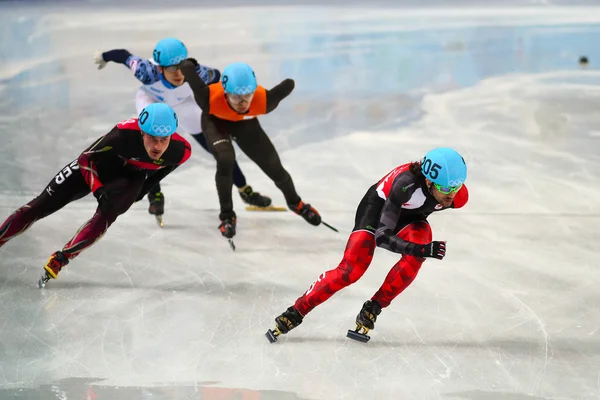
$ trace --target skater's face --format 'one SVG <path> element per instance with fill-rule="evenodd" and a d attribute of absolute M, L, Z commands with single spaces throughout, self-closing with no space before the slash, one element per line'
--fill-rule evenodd
<path fill-rule="evenodd" d="M 149 135 L 145 133 L 142 133 L 143 141 L 145 149 L 151 159 L 156 160 L 160 159 L 162 155 L 166 150 L 170 142 L 170 136 L 164 137 L 158 137 Z"/>
<path fill-rule="evenodd" d="M 254 93 L 247 94 L 243 95 L 232 94 L 227 92 L 225 95 L 230 106 L 233 110 L 239 113 L 244 113 L 248 111 L 253 97 Z"/>
<path fill-rule="evenodd" d="M 429 188 L 430 192 L 438 202 L 440 204 L 444 207 L 450 207 L 458 190 L 454 190 L 457 188 L 453 188 L 449 193 L 445 193 L 441 191 L 430 181 L 426 180 L 427 185 Z"/>
<path fill-rule="evenodd" d="M 180 69 L 179 65 L 172 65 L 174 66 L 160 67 L 160 68 L 163 75 L 168 82 L 175 86 L 181 86 L 184 82 L 184 77 Z"/>

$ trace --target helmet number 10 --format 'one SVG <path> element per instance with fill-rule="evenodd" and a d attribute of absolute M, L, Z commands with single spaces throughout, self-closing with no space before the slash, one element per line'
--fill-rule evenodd
<path fill-rule="evenodd" d="M 426 176 L 428 176 L 432 179 L 436 179 L 439 175 L 439 173 L 442 168 L 442 166 L 436 163 L 432 163 L 431 159 L 424 158 L 422 165 L 422 170 Z"/>

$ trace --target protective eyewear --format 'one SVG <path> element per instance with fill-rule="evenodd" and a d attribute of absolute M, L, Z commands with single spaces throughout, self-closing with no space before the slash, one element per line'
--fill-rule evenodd
<path fill-rule="evenodd" d="M 234 104 L 238 104 L 244 101 L 249 103 L 252 99 L 254 95 L 254 93 L 244 94 L 236 94 L 228 93 L 227 96 L 228 100 Z"/>
<path fill-rule="evenodd" d="M 448 194 L 457 192 L 461 189 L 462 185 L 452 187 L 448 186 L 442 186 L 438 184 L 434 184 L 434 186 L 437 190 L 443 194 Z"/>
<path fill-rule="evenodd" d="M 180 64 L 175 64 L 177 65 L 172 65 L 164 67 L 163 66 L 164 71 L 171 72 L 175 72 L 180 69 Z"/>

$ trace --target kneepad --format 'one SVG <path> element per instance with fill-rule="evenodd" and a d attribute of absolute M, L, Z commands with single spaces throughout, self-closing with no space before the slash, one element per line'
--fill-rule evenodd
<path fill-rule="evenodd" d="M 432 241 L 432 231 L 430 226 L 428 222 L 424 221 L 418 221 L 409 224 L 403 227 L 397 234 L 397 236 L 408 242 L 425 245 Z"/>
<path fill-rule="evenodd" d="M 409 224 L 402 228 L 397 234 L 397 236 L 408 242 L 409 242 L 421 245 L 426 245 L 432 241 L 432 231 L 428 221 L 418 221 Z M 405 255 L 401 258 L 407 260 L 417 268 L 427 259 L 424 258 Z"/>

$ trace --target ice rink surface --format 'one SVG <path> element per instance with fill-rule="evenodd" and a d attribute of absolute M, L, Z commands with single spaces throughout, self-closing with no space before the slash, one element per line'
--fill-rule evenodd
<path fill-rule="evenodd" d="M 69 3 L 0 6 L 0 220 L 38 194 L 60 169 L 117 122 L 135 115 L 134 94 L 139 84 L 124 66 L 112 64 L 98 72 L 91 58 L 96 49 L 124 48 L 150 58 L 154 44 L 167 35 L 181 38 L 198 61 L 222 69 L 228 62 L 245 61 L 254 67 L 260 83 L 269 88 L 288 76 L 296 80 L 296 91 L 262 121 L 304 200 L 313 204 L 340 233 L 309 225 L 292 213 L 249 213 L 234 193 L 238 219 L 237 252 L 232 252 L 217 230 L 218 203 L 214 183 L 214 160 L 194 142 L 192 159 L 163 182 L 166 204 L 165 229 L 158 228 L 143 200 L 117 220 L 100 242 L 70 263 L 44 291 L 35 284 L 50 253 L 62 247 L 92 214 L 96 203 L 91 195 L 45 219 L 0 249 L 0 399 L 209 399 L 213 400 L 376 399 L 562 400 L 600 398 L 600 274 L 598 260 L 600 237 L 600 87 L 600 9 L 589 5 L 562 7 L 566 2 L 504 2 L 502 9 L 472 2 L 424 2 L 425 8 L 401 7 L 391 2 L 313 5 L 274 6 L 272 1 L 246 7 L 174 5 L 144 8 L 139 0 L 120 9 L 117 2 L 90 1 L 77 7 Z M 397 165 L 421 158 L 429 148 L 451 145 L 464 155 L 468 165 L 470 200 L 466 207 L 430 216 L 435 239 L 449 241 L 446 259 L 426 261 L 414 283 L 382 313 L 367 345 L 345 338 L 363 302 L 377 290 L 398 256 L 380 249 L 363 278 L 308 314 L 302 325 L 272 345 L 263 336 L 275 317 L 293 303 L 323 271 L 336 267 L 341 258 L 357 206 L 366 189 Z M 261 171 L 240 153 L 240 163 L 252 187 L 284 206 L 283 196 Z M 576 60 L 585 53 L 592 63 L 582 70 Z"/>

